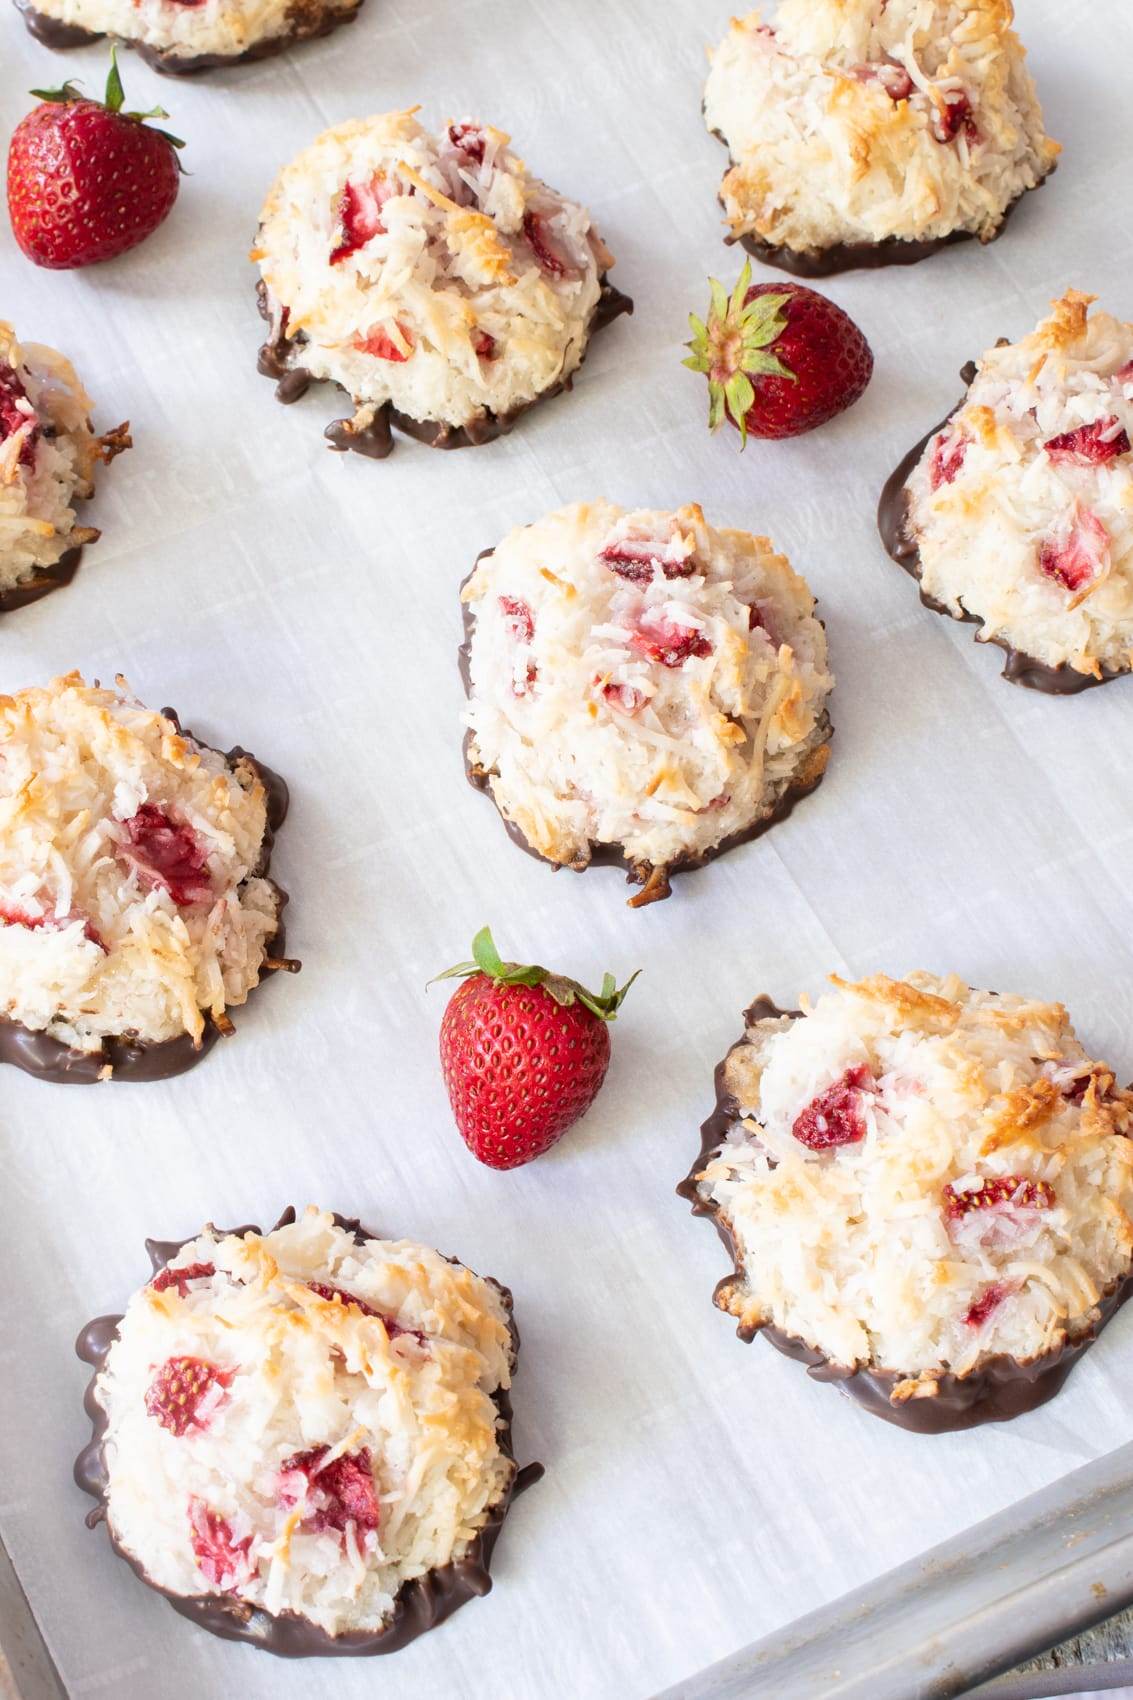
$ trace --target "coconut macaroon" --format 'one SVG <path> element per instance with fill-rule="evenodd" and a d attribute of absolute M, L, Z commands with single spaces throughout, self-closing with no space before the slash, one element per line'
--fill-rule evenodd
<path fill-rule="evenodd" d="M 122 679 L 115 690 L 90 687 L 73 674 L 0 700 L 0 1058 L 53 1080 L 148 1079 L 180 1072 L 201 1057 L 219 1033 L 233 1030 L 226 1010 L 243 1003 L 266 970 L 297 965 L 281 959 L 281 912 L 286 897 L 267 876 L 273 833 L 287 810 L 284 783 L 240 748 L 223 755 L 182 732 L 175 718 L 147 709 L 129 695 Z"/>
<path fill-rule="evenodd" d="M 304 40 L 323 35 L 355 17 L 363 0 L 33 0 L 15 0 L 32 35 L 52 48 L 67 49 L 110 36 L 135 49 L 156 70 L 172 74 L 191 73 L 264 58 Z"/>
<path fill-rule="evenodd" d="M 717 1070 L 717 1110 L 703 1128 L 703 1151 L 681 1190 L 699 1214 L 711 1216 L 735 1259 L 735 1275 L 718 1286 L 715 1303 L 735 1317 L 745 1340 L 760 1331 L 823 1380 L 834 1380 L 878 1415 L 925 1432 L 1008 1418 L 1057 1393 L 1074 1360 L 1133 1288 L 1133 1094 L 1117 1088 L 1112 1069 L 1085 1053 L 1061 1005 L 969 989 L 960 979 L 919 973 L 899 982 L 878 974 L 855 985 L 832 976 L 833 990 L 791 1015 L 762 999 L 747 1012 L 746 1033 Z"/>
<path fill-rule="evenodd" d="M 146 1583 L 165 1593 L 176 1608 L 216 1633 L 289 1655 L 391 1651 L 491 1586 L 487 1563 L 511 1496 L 542 1474 L 538 1465 L 517 1473 L 510 1446 L 510 1386 L 518 1348 L 509 1292 L 423 1244 L 379 1238 L 354 1222 L 310 1206 L 298 1220 L 290 1209 L 272 1231 L 208 1229 L 182 1245 L 149 1242 L 156 1277 L 130 1300 L 124 1315 L 98 1319 L 80 1334 L 78 1353 L 98 1368 L 86 1400 L 96 1433 L 75 1467 L 78 1483 L 100 1500 L 112 1544 Z"/>
<path fill-rule="evenodd" d="M 819 782 L 827 763 L 831 730 L 826 707 L 833 680 L 827 669 L 826 639 L 809 588 L 766 538 L 710 526 L 696 504 L 673 511 L 632 511 L 601 501 L 571 506 L 512 532 L 480 561 L 462 590 L 467 636 L 461 662 L 468 694 L 466 756 L 470 780 L 491 794 L 513 837 L 545 860 L 581 870 L 594 861 L 620 861 L 643 891 L 630 900 L 633 907 L 670 895 L 669 877 L 765 830 Z"/>
<path fill-rule="evenodd" d="M 19 344 L 11 326 L 0 321 L 0 614 L 35 600 L 71 581 L 79 565 L 83 546 L 99 539 L 99 530 L 77 524 L 74 503 L 94 494 L 96 467 L 131 445 L 126 424 L 99 438 L 90 424 L 92 404 L 69 361 L 52 349 L 36 344 Z"/>
<path fill-rule="evenodd" d="M 913 262 L 947 242 L 974 236 L 986 243 L 998 234 L 1013 203 L 1052 171 L 1060 146 L 1045 136 L 1040 108 L 1012 22 L 1011 0 L 782 0 L 771 25 L 757 11 L 735 20 L 713 55 L 704 100 L 706 123 L 728 146 L 732 161 L 719 193 L 731 234 L 764 261 L 804 275 L 820 276 L 857 266 Z"/>
<path fill-rule="evenodd" d="M 889 553 L 920 581 L 922 600 L 937 611 L 979 623 L 978 641 L 995 643 L 1008 652 L 1005 678 L 1057 694 L 1072 693 L 1130 671 L 1133 660 L 1133 325 L 1088 309 L 1095 298 L 1070 289 L 1033 333 L 1015 344 L 998 344 L 966 371 L 968 394 L 943 426 L 920 442 L 888 481 L 879 510 L 879 525 Z"/>
<path fill-rule="evenodd" d="M 605 281 L 613 260 L 584 209 L 530 175 L 500 130 L 469 120 L 449 124 L 434 136 L 415 119 L 416 108 L 343 124 L 327 131 L 281 172 L 265 202 L 253 258 L 261 267 L 260 304 L 271 334 L 260 355 L 260 371 L 279 380 L 278 399 L 294 402 L 312 379 L 335 381 L 353 398 L 357 412 L 326 431 L 332 446 L 382 458 L 392 449 L 391 423 L 435 447 L 452 448 L 497 437 L 532 403 L 568 387 L 594 332 L 633 304 Z"/>

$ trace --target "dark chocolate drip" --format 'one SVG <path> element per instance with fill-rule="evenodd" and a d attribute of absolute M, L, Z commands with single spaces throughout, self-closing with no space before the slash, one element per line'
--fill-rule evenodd
<path fill-rule="evenodd" d="M 54 591 L 72 583 L 81 563 L 84 545 L 80 544 L 69 549 L 53 564 L 36 569 L 33 577 L 24 582 L 0 591 L 0 615 L 31 604 Z"/>
<path fill-rule="evenodd" d="M 574 872 L 585 872 L 589 866 L 612 866 L 626 871 L 626 883 L 644 888 L 627 903 L 636 909 L 671 896 L 671 877 L 699 869 L 731 850 L 753 841 L 790 816 L 798 803 L 817 789 L 825 774 L 825 764 L 817 776 L 787 781 L 771 811 L 756 822 L 729 835 L 705 851 L 684 852 L 663 866 L 631 858 L 622 845 L 589 841 L 586 859 L 577 864 L 559 864 L 533 848 L 516 823 L 508 818 L 496 802 L 489 785 L 493 775 L 471 759 L 472 730 L 467 729 L 463 738 L 462 755 L 467 781 L 495 804 L 508 837 L 524 852 L 556 871 L 567 865 Z M 462 602 L 464 640 L 458 649 L 458 667 L 466 697 L 471 698 L 470 652 L 475 619 L 469 604 Z M 834 729 L 825 709 L 819 724 L 822 741 L 813 751 L 812 761 L 828 748 Z M 489 548 L 480 552 L 476 564 L 495 551 Z M 461 582 L 462 591 L 472 578 L 472 572 Z"/>
<path fill-rule="evenodd" d="M 394 1652 L 445 1620 L 471 1599 L 491 1590 L 490 1561 L 511 1501 L 544 1476 L 543 1465 L 533 1462 L 518 1470 L 463 1556 L 401 1585 L 390 1620 L 379 1631 L 352 1631 L 333 1636 L 294 1612 L 272 1614 L 226 1594 L 180 1596 L 155 1584 L 137 1559 L 120 1545 L 108 1520 L 108 1475 L 103 1445 L 109 1421 L 97 1395 L 98 1382 L 122 1317 L 98 1317 L 83 1328 L 76 1343 L 76 1354 L 95 1369 L 84 1396 L 84 1408 L 92 1423 L 92 1438 L 76 1459 L 73 1476 L 79 1488 L 98 1502 L 85 1520 L 89 1528 L 104 1522 L 112 1548 L 146 1584 L 164 1596 L 175 1610 L 217 1637 L 245 1642 L 286 1659 L 317 1656 L 369 1656 Z M 498 1442 L 501 1452 L 514 1463 L 511 1402 L 507 1390 L 499 1389 L 493 1398 L 499 1415 Z M 191 1241 L 148 1240 L 146 1246 L 155 1275 Z M 511 1341 L 509 1360 L 514 1372 L 520 1345 L 510 1290 L 488 1277 L 507 1310 Z M 334 1224 L 351 1233 L 359 1244 L 380 1237 L 357 1220 L 333 1213 Z M 248 1224 L 229 1230 L 213 1230 L 220 1238 L 260 1233 L 258 1226 Z M 277 1228 L 295 1221 L 295 1209 L 289 1206 L 275 1223 Z"/>
<path fill-rule="evenodd" d="M 446 450 L 483 445 L 509 433 L 521 417 L 533 407 L 573 387 L 574 373 L 503 414 L 485 413 L 458 426 L 435 420 L 418 420 L 394 408 L 389 402 L 375 408 L 371 420 L 360 426 L 351 417 L 331 421 L 323 433 L 332 448 L 341 452 L 352 451 L 370 459 L 386 459 L 395 446 L 392 428 L 431 447 Z M 278 329 L 260 349 L 256 360 L 259 373 L 276 380 L 276 398 L 285 406 L 304 396 L 312 380 L 310 374 L 294 361 L 295 350 L 307 340 L 301 332 L 289 339 Z M 623 314 L 633 314 L 633 301 L 602 276 L 601 293 L 586 330 L 586 342 Z M 257 283 L 257 305 L 261 316 L 270 323 L 266 287 L 262 279 Z"/>
<path fill-rule="evenodd" d="M 751 255 L 762 263 L 801 278 L 814 279 L 825 278 L 855 269 L 877 269 L 894 265 L 904 266 L 916 263 L 951 245 L 975 239 L 975 232 L 957 230 L 940 237 L 919 240 L 891 236 L 875 242 L 836 242 L 825 247 L 800 250 L 765 241 L 751 234 L 725 236 L 727 245 L 738 243 Z M 1013 211 L 1028 190 L 1022 190 L 1006 207 L 999 224 L 990 237 L 980 240 L 984 246 L 1002 234 Z M 1033 188 L 1041 188 L 1056 167 L 1054 163 Z M 710 132 L 726 148 L 728 141 L 718 129 Z M 730 167 L 736 162 L 729 152 Z M 722 196 L 717 201 L 723 206 Z"/>
<path fill-rule="evenodd" d="M 198 1044 L 187 1032 L 169 1040 L 150 1041 L 131 1034 L 104 1037 L 98 1050 L 76 1051 L 43 1030 L 33 1030 L 0 1016 L 0 1064 L 9 1063 L 36 1077 L 57 1084 L 93 1084 L 104 1080 L 109 1067 L 111 1080 L 144 1084 L 176 1077 L 200 1063 L 220 1038 L 220 1030 L 209 1015 Z M 259 860 L 249 877 L 267 876 L 276 834 L 288 812 L 289 790 L 282 777 L 239 745 L 222 754 L 231 767 L 240 761 L 251 766 L 265 788 L 267 820 Z M 288 893 L 269 880 L 278 901 L 278 927 L 267 942 L 267 952 L 276 960 L 282 959 L 287 943 L 282 913 L 289 900 Z M 202 748 L 212 749 L 205 741 L 184 730 L 175 711 L 167 707 L 161 711 L 180 732 Z M 276 971 L 266 965 L 261 968 L 260 984 Z"/>
<path fill-rule="evenodd" d="M 982 617 L 962 609 L 959 614 L 921 589 L 922 565 L 919 547 L 909 528 L 907 483 L 931 440 L 948 425 L 955 413 L 964 405 L 966 395 L 957 403 L 953 410 L 906 454 L 883 486 L 877 512 L 878 529 L 885 549 L 892 559 L 917 582 L 921 601 L 931 611 L 965 623 L 982 625 Z M 1001 676 L 1009 681 L 1054 696 L 1074 695 L 1123 675 L 1124 671 L 1101 665 L 1101 676 L 1082 673 L 1064 663 L 1052 666 L 1015 649 L 1006 639 L 995 636 L 985 639 L 977 636 L 977 641 L 1002 649 L 1006 658 Z M 961 370 L 961 378 L 969 388 L 977 373 L 976 363 L 968 362 Z M 1006 340 L 1001 338 L 996 346 L 1003 346 Z"/>
<path fill-rule="evenodd" d="M 235 54 L 208 53 L 182 56 L 174 49 L 159 49 L 138 40 L 118 37 L 120 44 L 131 48 L 155 71 L 168 75 L 188 75 L 262 60 L 284 51 L 296 43 L 325 36 L 340 26 L 354 21 L 363 0 L 357 0 L 353 10 L 319 18 L 317 22 L 305 19 L 303 5 L 293 5 L 288 14 L 289 33 L 264 39 Z M 32 36 L 50 48 L 64 50 L 91 44 L 103 39 L 105 33 L 62 22 L 39 11 L 27 0 L 14 0 Z"/>
<path fill-rule="evenodd" d="M 1006 1421 L 1040 1407 L 1059 1392 L 1075 1363 L 1133 1291 L 1133 1270 L 1101 1296 L 1098 1321 L 1082 1334 L 1029 1361 L 998 1353 L 979 1359 L 975 1367 L 961 1378 L 945 1371 L 936 1377 L 937 1391 L 929 1396 L 893 1402 L 892 1391 L 909 1375 L 882 1367 L 854 1369 L 834 1362 L 817 1348 L 771 1323 L 752 1325 L 737 1322 L 736 1334 L 748 1344 L 760 1333 L 783 1354 L 804 1364 L 812 1379 L 832 1383 L 869 1412 L 911 1432 L 927 1434 L 964 1430 L 988 1422 Z M 748 1042 L 747 1031 L 758 1021 L 783 1018 L 801 1019 L 801 1011 L 783 1011 L 767 997 L 760 997 L 744 1012 L 745 1032 L 715 1069 L 715 1107 L 701 1128 L 701 1147 L 687 1176 L 675 1191 L 691 1204 L 693 1216 L 710 1218 L 735 1267 L 716 1284 L 712 1302 L 727 1311 L 730 1298 L 745 1280 L 742 1254 L 730 1221 L 717 1203 L 700 1195 L 698 1178 L 739 1117 L 741 1107 L 725 1085 L 726 1066 L 732 1054 Z"/>

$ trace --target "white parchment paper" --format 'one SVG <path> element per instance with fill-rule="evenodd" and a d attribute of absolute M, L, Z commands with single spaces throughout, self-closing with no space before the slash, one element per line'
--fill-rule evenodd
<path fill-rule="evenodd" d="M 287 932 L 304 973 L 265 988 L 198 1072 L 161 1086 L 65 1089 L 2 1072 L 0 1527 L 71 1694 L 139 1700 L 355 1700 L 379 1694 L 466 1700 L 638 1700 L 1133 1437 L 1128 1390 L 1133 1314 L 1119 1318 L 1045 1411 L 962 1437 L 912 1437 L 869 1417 L 760 1342 L 745 1348 L 709 1300 L 726 1262 L 713 1234 L 673 1196 L 712 1101 L 712 1069 L 759 991 L 788 1003 L 827 975 L 929 967 L 1067 1002 L 1088 1045 L 1133 1076 L 1132 684 L 1058 702 L 1002 683 L 998 655 L 927 611 L 879 546 L 872 517 L 883 477 L 959 395 L 958 367 L 1001 335 L 1020 336 L 1071 282 L 1133 316 L 1129 182 L 1131 17 L 1121 0 L 1019 0 L 1019 23 L 1064 162 L 993 247 L 959 246 L 912 270 L 854 274 L 824 285 L 862 324 L 878 356 L 872 387 L 848 416 L 792 445 L 708 438 L 702 382 L 680 366 L 688 309 L 704 309 L 708 273 L 735 278 L 714 199 L 725 157 L 698 117 L 704 47 L 728 22 L 716 0 L 369 0 L 356 26 L 284 59 L 187 84 L 162 79 L 124 55 L 130 105 L 167 104 L 191 174 L 166 227 L 128 259 L 73 275 L 35 271 L 0 224 L 0 313 L 75 358 L 106 428 L 129 417 L 138 446 L 110 469 L 90 516 L 105 532 L 72 587 L 2 621 L 0 690 L 77 666 L 104 679 L 121 670 L 149 704 L 173 703 L 193 729 L 258 751 L 290 779 L 294 802 L 272 870 L 293 893 Z M 87 1432 L 72 1338 L 88 1316 L 115 1309 L 148 1272 L 141 1241 L 274 1214 L 312 1199 L 449 1250 L 514 1287 L 524 1345 L 517 1387 L 517 1456 L 545 1460 L 547 1479 L 517 1504 L 498 1548 L 494 1593 L 392 1660 L 280 1663 L 192 1628 L 113 1558 L 69 1472 Z M 835 754 L 823 789 L 767 838 L 680 882 L 672 901 L 633 913 L 617 873 L 555 874 L 517 851 L 461 773 L 457 585 L 480 549 L 547 508 L 600 493 L 634 506 L 700 501 L 715 521 L 768 532 L 816 587 L 837 673 Z M 537 172 L 591 204 L 638 311 L 598 339 L 576 387 L 494 446 L 444 456 L 406 442 L 382 465 L 327 451 L 320 434 L 343 400 L 327 390 L 283 410 L 254 366 L 261 334 L 246 251 L 274 171 L 328 123 L 415 101 L 434 119 L 471 112 L 506 128 Z M 588 976 L 645 969 L 615 1029 L 615 1065 L 595 1111 L 553 1154 L 509 1176 L 478 1167 L 453 1130 L 434 1052 L 444 989 L 424 986 L 488 920 L 503 951 Z M 12 9 L 0 13 L 0 124 L 6 136 L 36 87 L 73 75 L 100 87 L 104 53 L 52 54 L 29 39 Z"/>

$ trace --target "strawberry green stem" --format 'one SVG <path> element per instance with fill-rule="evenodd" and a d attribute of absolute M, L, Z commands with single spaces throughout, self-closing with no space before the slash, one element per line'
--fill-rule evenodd
<path fill-rule="evenodd" d="M 612 1021 L 640 970 L 634 972 L 619 990 L 614 975 L 606 973 L 600 993 L 591 993 L 575 981 L 553 973 L 538 965 L 519 964 L 502 961 L 488 927 L 484 927 L 475 936 L 472 946 L 472 960 L 460 963 L 437 975 L 435 979 L 464 978 L 481 974 L 498 984 L 540 986 L 561 1006 L 568 1007 L 577 1001 L 602 1021 Z"/>
<path fill-rule="evenodd" d="M 791 299 L 790 292 L 762 294 L 746 301 L 751 282 L 751 267 L 748 261 L 729 298 L 720 282 L 710 278 L 711 302 L 706 322 L 690 313 L 692 337 L 687 345 L 691 351 L 682 364 L 709 377 L 709 427 L 715 432 L 727 413 L 739 428 L 742 448 L 747 441 L 747 416 L 757 400 L 753 379 L 769 374 L 794 382 L 795 375 L 772 350 L 772 346 L 786 328 L 788 322 L 783 310 Z"/>

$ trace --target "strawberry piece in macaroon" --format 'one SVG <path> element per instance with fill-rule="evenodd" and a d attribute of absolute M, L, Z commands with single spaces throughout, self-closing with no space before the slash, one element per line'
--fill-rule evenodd
<path fill-rule="evenodd" d="M 1042 446 L 1052 462 L 1086 467 L 1104 465 L 1117 457 L 1130 451 L 1130 438 L 1116 415 L 1056 435 L 1047 440 Z"/>
<path fill-rule="evenodd" d="M 1082 601 L 1108 573 L 1110 564 L 1110 538 L 1105 525 L 1088 509 L 1077 503 L 1066 532 L 1043 540 L 1039 553 L 1039 568 L 1044 575 L 1062 585 L 1073 597 L 1072 607 Z"/>
<path fill-rule="evenodd" d="M 808 1104 L 793 1121 L 792 1128 L 793 1137 L 810 1150 L 822 1151 L 864 1139 L 867 1129 L 863 1113 L 863 1097 L 877 1090 L 869 1065 L 857 1065 L 843 1072 L 840 1078 Z"/>
<path fill-rule="evenodd" d="M 375 235 L 386 233 L 381 210 L 390 197 L 402 192 L 384 173 L 377 173 L 369 182 L 346 181 L 336 210 L 341 237 L 329 256 L 331 264 L 336 264 L 363 248 Z"/>
<path fill-rule="evenodd" d="M 146 802 L 134 816 L 122 823 L 127 842 L 118 846 L 119 858 L 134 870 L 144 885 L 164 889 L 179 907 L 209 901 L 215 895 L 207 867 L 208 851 L 198 836 L 187 823 L 174 821 L 161 807 Z"/>
<path fill-rule="evenodd" d="M 369 1447 L 331 1457 L 332 1448 L 324 1445 L 293 1455 L 282 1464 L 278 1488 L 280 1504 L 288 1509 L 298 1509 L 302 1517 L 302 1527 L 316 1532 L 328 1529 L 344 1535 L 351 1526 L 359 1539 L 374 1536 L 380 1524 L 380 1509 L 374 1481 L 372 1459 Z"/>
<path fill-rule="evenodd" d="M 253 1540 L 251 1534 L 237 1540 L 231 1523 L 218 1513 L 211 1510 L 203 1499 L 195 1495 L 189 1499 L 190 1544 L 198 1569 L 210 1587 L 221 1592 L 232 1592 L 249 1579 L 253 1568 L 250 1554 Z"/>
<path fill-rule="evenodd" d="M 204 1430 L 225 1400 L 226 1392 L 233 1379 L 233 1372 L 223 1371 L 215 1364 L 197 1357 L 179 1356 L 168 1359 L 158 1370 L 145 1395 L 145 1409 L 149 1415 L 176 1436 L 181 1437 L 195 1430 Z"/>

